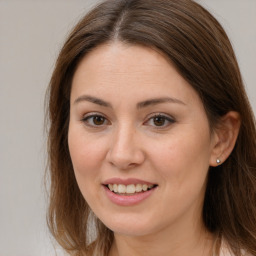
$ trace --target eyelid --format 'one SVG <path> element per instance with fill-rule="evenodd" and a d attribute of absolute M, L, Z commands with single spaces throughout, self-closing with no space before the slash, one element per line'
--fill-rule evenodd
<path fill-rule="evenodd" d="M 164 119 L 169 122 L 167 125 L 161 126 L 156 126 L 155 124 L 154 128 L 161 129 L 163 129 L 176 122 L 175 118 L 172 116 L 171 115 L 159 112 L 155 113 L 153 113 L 148 116 L 147 117 L 146 121 L 143 123 L 146 124 L 153 118 L 160 117 L 166 118 Z"/>
<path fill-rule="evenodd" d="M 87 118 L 94 116 L 101 116 L 105 117 L 102 113 L 98 112 L 89 112 L 85 114 L 83 114 L 83 115 L 81 119 L 81 120 L 85 120 Z"/>
<path fill-rule="evenodd" d="M 103 114 L 99 112 L 90 112 L 86 114 L 81 118 L 81 122 L 83 122 L 86 126 L 94 128 L 99 128 L 110 124 L 110 122 L 107 117 Z M 92 124 L 91 124 L 88 122 L 87 122 L 90 118 L 94 118 L 92 117 L 100 117 L 104 118 L 104 121 L 107 121 L 107 124 L 98 125 Z"/>
<path fill-rule="evenodd" d="M 175 119 L 172 115 L 164 113 L 165 112 L 154 112 L 156 113 L 152 113 L 147 116 L 147 119 L 149 119 L 153 117 L 158 117 L 159 116 L 164 117 L 171 120 L 175 121 Z"/>
<path fill-rule="evenodd" d="M 172 124 L 176 122 L 175 118 L 169 114 L 164 113 L 160 112 L 155 112 L 157 113 L 152 113 L 146 117 L 146 121 L 142 123 L 144 125 L 153 127 L 157 129 L 163 129 L 168 127 Z M 88 127 L 97 128 L 101 128 L 105 126 L 110 125 L 111 123 L 109 120 L 103 113 L 99 112 L 90 112 L 88 113 L 83 115 L 82 119 L 81 117 L 81 122 Z M 148 123 L 154 118 L 159 118 L 157 117 L 164 118 L 165 125 L 155 125 Z M 94 118 L 95 117 L 101 117 L 104 119 L 104 123 L 99 125 L 95 124 L 89 122 L 90 118 Z"/>

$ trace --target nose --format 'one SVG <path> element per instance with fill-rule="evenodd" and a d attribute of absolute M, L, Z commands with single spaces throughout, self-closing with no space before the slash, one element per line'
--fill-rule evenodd
<path fill-rule="evenodd" d="M 132 129 L 127 127 L 119 128 L 117 132 L 113 132 L 113 136 L 111 138 L 111 142 L 106 157 L 107 161 L 111 164 L 117 168 L 121 170 L 125 170 L 139 165 L 143 163 L 145 159 L 145 155 L 142 148 L 142 144 L 140 142 L 139 135 L 136 129 Z"/>

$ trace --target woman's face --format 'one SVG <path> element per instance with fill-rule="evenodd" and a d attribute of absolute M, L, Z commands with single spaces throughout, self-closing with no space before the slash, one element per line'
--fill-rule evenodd
<path fill-rule="evenodd" d="M 95 49 L 84 58 L 79 65 L 73 79 L 70 103 L 70 118 L 68 138 L 70 152 L 76 178 L 80 189 L 85 199 L 93 211 L 104 224 L 116 233 L 137 236 L 153 234 L 162 230 L 171 230 L 183 226 L 188 229 L 196 223 L 201 223 L 201 213 L 206 184 L 206 179 L 209 165 L 215 161 L 213 154 L 216 134 L 211 134 L 206 114 L 202 102 L 194 90 L 162 55 L 151 49 L 140 46 L 125 45 L 121 43 L 104 44 Z"/>

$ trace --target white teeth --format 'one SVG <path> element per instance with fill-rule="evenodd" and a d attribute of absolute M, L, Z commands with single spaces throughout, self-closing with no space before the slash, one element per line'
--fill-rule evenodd
<path fill-rule="evenodd" d="M 129 184 L 131 185 L 127 185 L 126 188 L 126 193 L 135 193 L 135 185 L 133 184 Z"/>
<path fill-rule="evenodd" d="M 140 184 L 130 184 L 126 186 L 127 185 L 121 184 L 108 184 L 108 188 L 113 192 L 121 194 L 128 193 L 126 194 L 131 194 L 138 193 L 144 191 L 148 191 L 146 190 L 150 189 L 154 187 L 154 185 Z"/>
<path fill-rule="evenodd" d="M 118 188 L 117 184 L 114 184 L 113 186 L 113 190 L 114 192 L 118 192 Z"/>
<path fill-rule="evenodd" d="M 147 185 L 143 184 L 142 187 L 143 191 L 147 191 L 148 187 Z"/>
<path fill-rule="evenodd" d="M 126 186 L 122 184 L 119 184 L 118 187 L 118 191 L 116 192 L 121 193 L 126 193 Z"/>
<path fill-rule="evenodd" d="M 109 184 L 108 187 L 112 192 L 113 190 L 113 184 Z"/>
<path fill-rule="evenodd" d="M 140 184 L 136 184 L 136 192 L 141 192 L 142 190 L 142 185 Z"/>

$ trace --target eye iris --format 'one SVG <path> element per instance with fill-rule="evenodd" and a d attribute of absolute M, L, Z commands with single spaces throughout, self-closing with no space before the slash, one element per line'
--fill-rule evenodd
<path fill-rule="evenodd" d="M 164 117 L 158 116 L 160 117 L 154 117 L 154 124 L 157 126 L 163 126 L 165 123 L 165 117 Z"/>
<path fill-rule="evenodd" d="M 100 116 L 97 116 L 93 117 L 93 123 L 96 125 L 100 125 L 104 124 L 105 119 L 103 119 L 105 118 Z"/>

